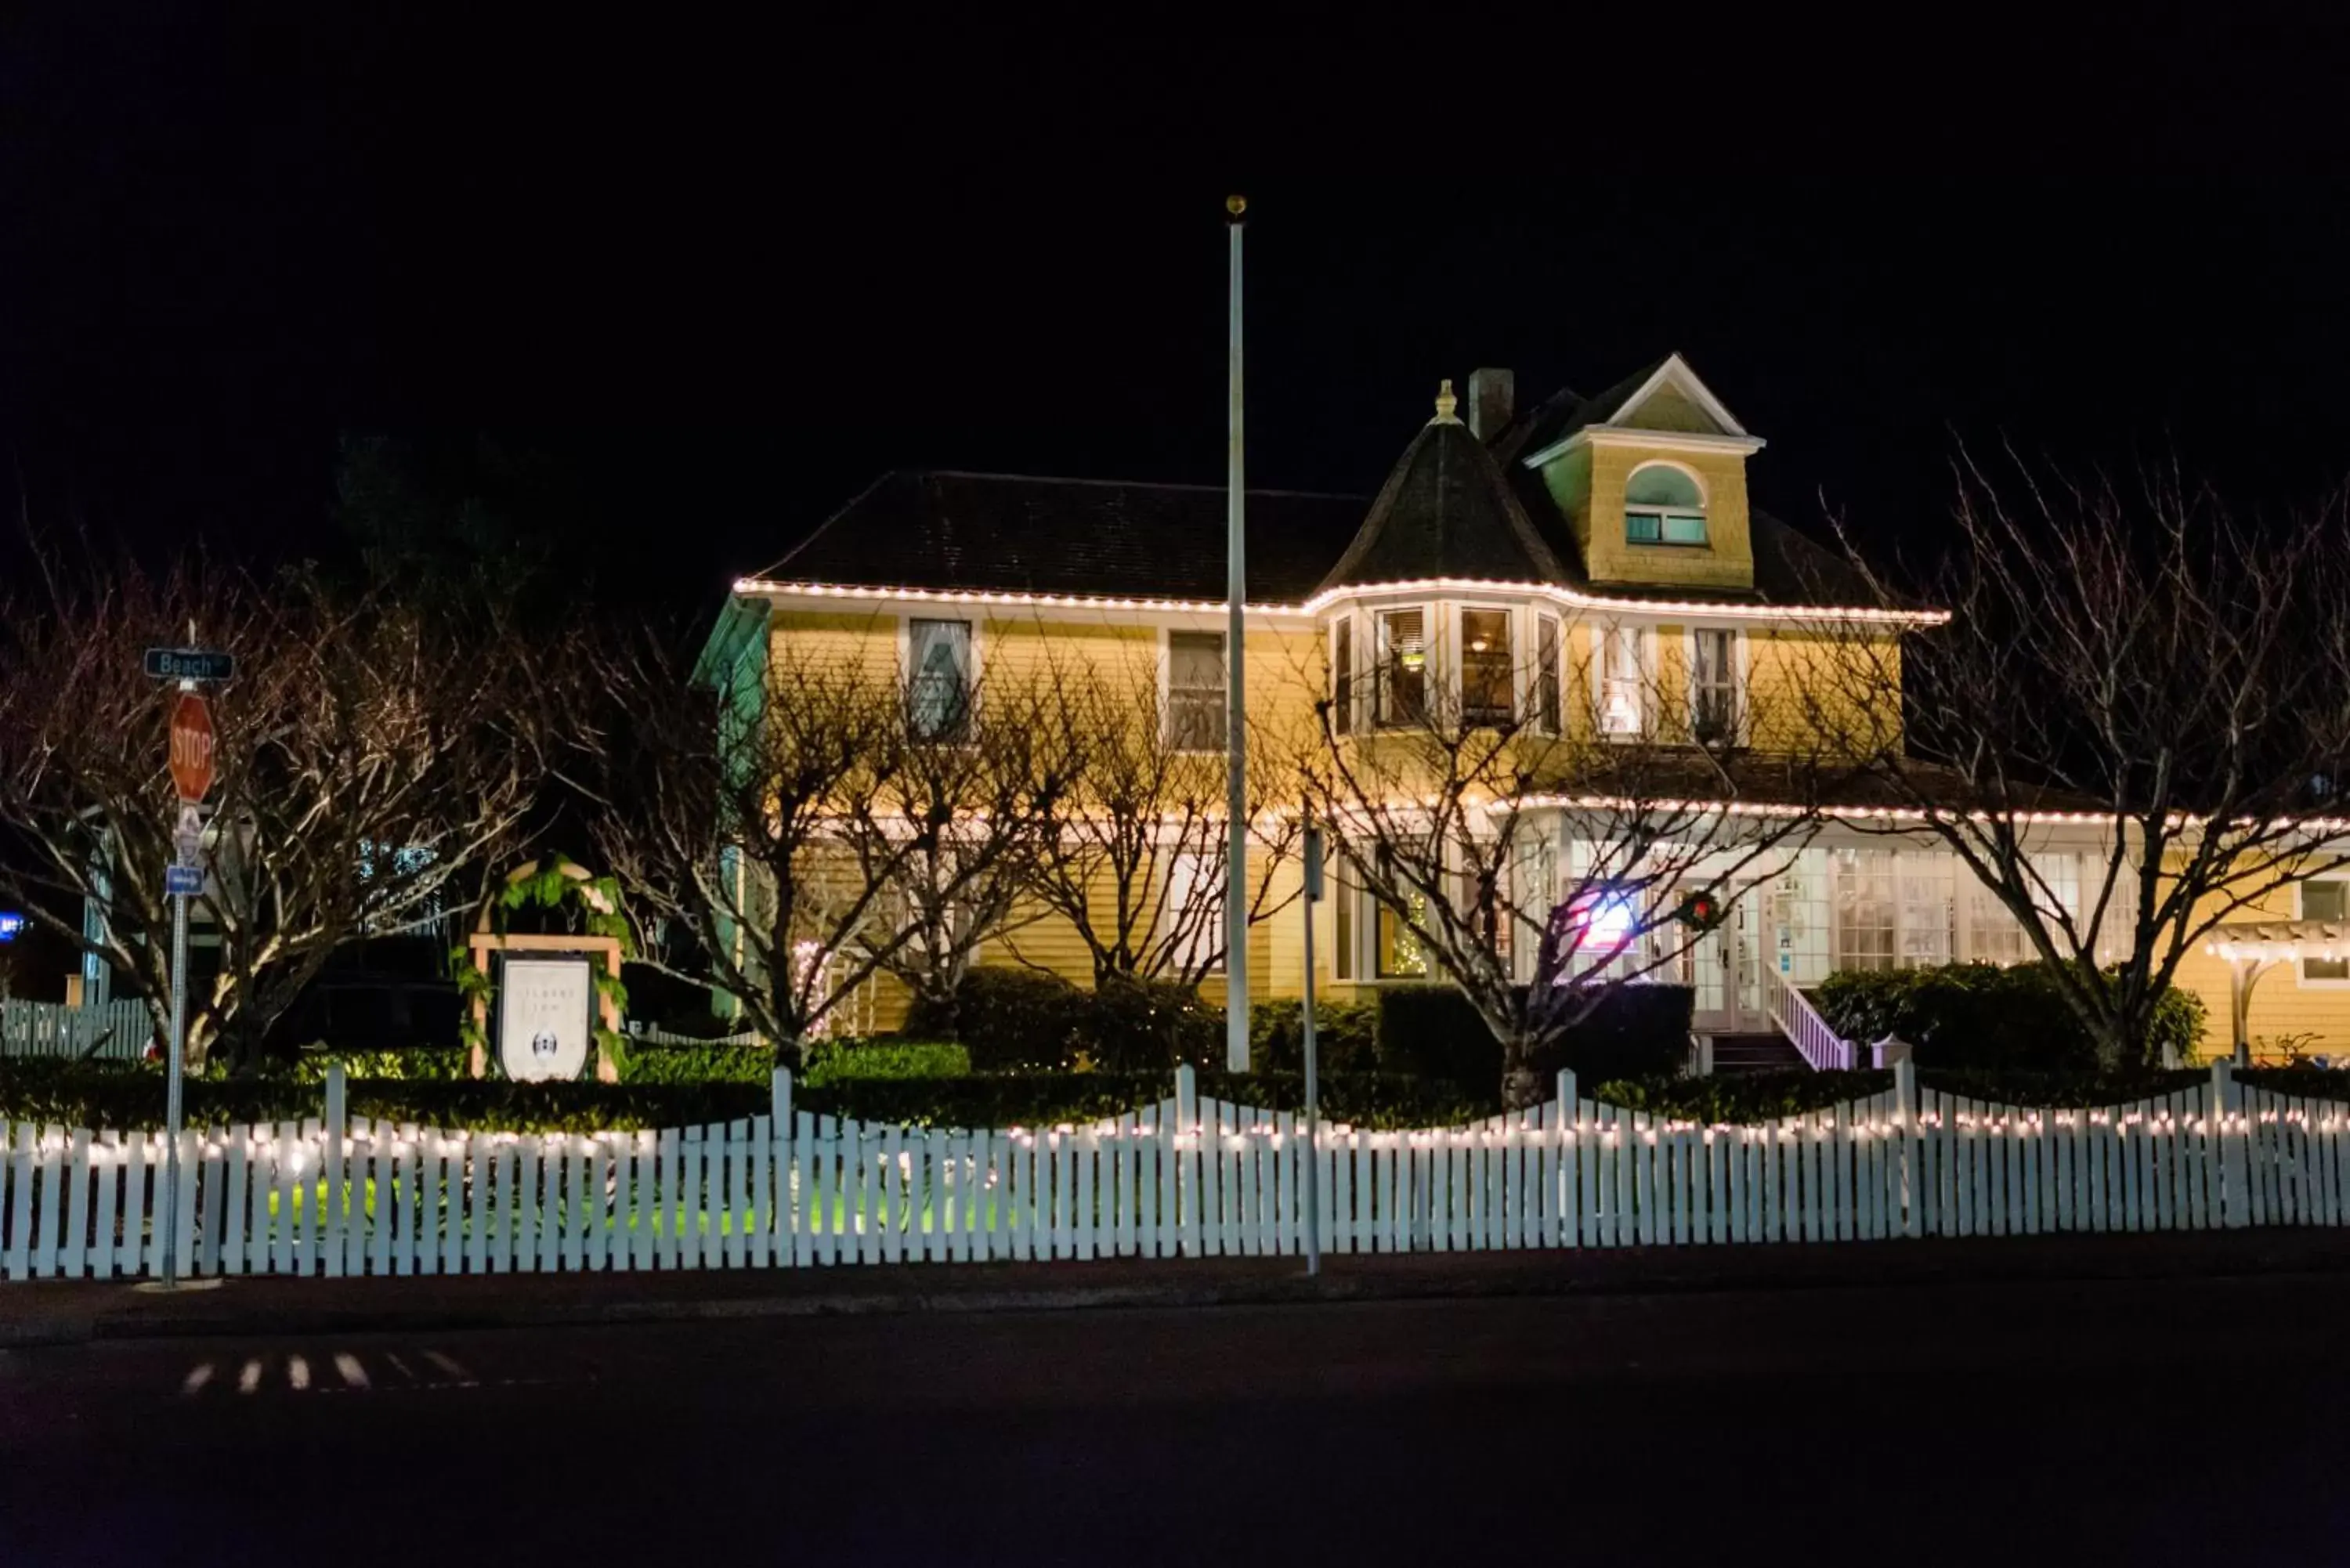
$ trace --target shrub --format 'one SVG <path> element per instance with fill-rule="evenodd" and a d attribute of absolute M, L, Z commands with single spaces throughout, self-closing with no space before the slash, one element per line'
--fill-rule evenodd
<path fill-rule="evenodd" d="M 1200 1065 L 1221 1062 L 1224 1055 L 1224 1019 L 1222 1010 L 1210 1007 L 1193 987 L 1170 981 L 1106 975 L 1078 1009 L 1077 1043 L 1095 1067 L 1120 1072 L 1166 1072 L 1181 1061 Z"/>
<path fill-rule="evenodd" d="M 750 1026 L 745 1019 L 722 1016 L 711 1010 L 705 1002 L 680 1007 L 663 1013 L 658 1020 L 657 1027 L 660 1032 L 702 1040 L 726 1039 L 748 1031 Z"/>
<path fill-rule="evenodd" d="M 1572 1067 L 1586 1084 L 1612 1078 L 1668 1075 L 1680 1070 L 1688 1056 L 1693 992 L 1683 986 L 1640 983 L 1611 987 L 1593 1011 L 1537 1057 L 1536 1071 L 1545 1075 Z M 1383 988 L 1378 995 L 1377 1056 L 1381 1071 L 1406 1073 L 1479 1087 L 1500 1081 L 1503 1050 L 1474 1007 L 1456 987 L 1419 985 Z"/>
<path fill-rule="evenodd" d="M 1847 1039 L 1865 1044 L 1893 1034 L 1913 1044 L 1919 1067 L 2000 1071 L 2090 1073 L 2098 1066 L 2095 1043 L 2057 989 L 2055 972 L 2045 963 L 2007 967 L 1967 964 L 1890 971 L 1836 971 L 1814 989 L 1814 999 L 1829 1024 Z M 2135 1066 L 2159 1063 L 2166 1044 L 2189 1058 L 2201 1037 L 2206 1012 L 2199 997 L 2173 987 L 2158 1002 L 2150 1034 Z"/>
<path fill-rule="evenodd" d="M 852 1079 L 930 1079 L 967 1076 L 972 1071 L 968 1048 L 955 1043 L 883 1041 L 822 1042 L 813 1045 L 799 1081 L 812 1086 Z"/>
<path fill-rule="evenodd" d="M 1376 1039 L 1378 1008 L 1372 1001 L 1335 1001 L 1317 999 L 1315 1009 L 1317 1057 L 1324 1074 L 1373 1072 L 1378 1066 Z M 1251 1008 L 1252 1066 L 1259 1072 L 1303 1073 L 1303 1007 L 1298 1000 L 1257 1002 Z"/>
<path fill-rule="evenodd" d="M 723 1083 L 768 1084 L 774 1063 L 772 1053 L 761 1045 L 735 1045 L 710 1043 L 690 1045 L 659 1045 L 627 1038 L 615 1045 L 606 1045 L 621 1085 Z"/>
<path fill-rule="evenodd" d="M 1383 985 L 1375 994 L 1375 1055 L 1379 1071 L 1467 1085 L 1499 1085 L 1503 1049 L 1475 1008 L 1457 987 L 1448 984 Z"/>
<path fill-rule="evenodd" d="M 959 987 L 951 1007 L 918 998 L 904 1021 L 902 1033 L 916 1038 L 954 1040 L 965 1046 L 974 1070 L 999 1071 L 1035 1067 L 1055 1068 L 1068 1066 L 1076 1051 L 1086 1006 L 1086 994 L 1054 975 L 1012 967 L 980 967 L 969 971 Z"/>
<path fill-rule="evenodd" d="M 1822 1072 L 1798 1071 L 1699 1078 L 1657 1075 L 1605 1082 L 1580 1092 L 1586 1097 L 1627 1109 L 1709 1125 L 1749 1125 L 1802 1114 L 1842 1102 L 1884 1092 L 1893 1085 L 1893 1073 L 1884 1071 Z"/>

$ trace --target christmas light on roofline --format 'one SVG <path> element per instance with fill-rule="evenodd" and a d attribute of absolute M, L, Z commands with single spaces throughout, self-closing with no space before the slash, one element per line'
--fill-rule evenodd
<path fill-rule="evenodd" d="M 1846 622 L 1919 629 L 1948 624 L 1952 616 L 1946 610 L 1898 610 L 1866 607 L 1744 605 L 1690 600 L 1645 600 L 1591 594 L 1548 584 L 1493 579 L 1440 577 L 1328 589 L 1300 604 L 1251 604 L 1247 614 L 1269 617 L 1309 617 L 1344 597 L 1367 594 L 1428 592 L 1510 593 L 1545 599 L 1576 609 L 1755 621 Z M 749 577 L 736 580 L 733 592 L 742 595 L 790 595 L 824 598 L 890 600 L 1008 607 L 1085 609 L 1207 615 L 1224 613 L 1229 607 L 1222 601 L 964 589 L 954 590 L 784 581 Z"/>

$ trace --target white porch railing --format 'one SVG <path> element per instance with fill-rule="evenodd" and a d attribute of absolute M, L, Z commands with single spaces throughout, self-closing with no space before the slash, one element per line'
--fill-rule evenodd
<path fill-rule="evenodd" d="M 1841 1038 L 1794 984 L 1767 970 L 1762 976 L 1767 1012 L 1776 1025 L 1789 1039 L 1814 1071 L 1853 1070 L 1864 1064 L 1866 1048 Z"/>
<path fill-rule="evenodd" d="M 142 1053 L 152 1035 L 152 1023 L 145 1003 L 136 1000 L 112 1002 L 100 1006 L 74 1008 L 53 1002 L 11 1000 L 0 1003 L 0 1056 L 81 1057 L 95 1049 L 98 1057 L 112 1059 L 136 1058 Z"/>

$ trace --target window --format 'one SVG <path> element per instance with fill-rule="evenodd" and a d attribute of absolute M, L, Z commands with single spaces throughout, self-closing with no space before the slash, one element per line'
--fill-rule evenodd
<path fill-rule="evenodd" d="M 1638 627 L 1610 626 L 1597 631 L 1596 668 L 1600 732 L 1610 735 L 1638 735 L 1645 729 L 1645 691 L 1640 651 L 1641 633 Z"/>
<path fill-rule="evenodd" d="M 1702 496 L 1695 479 L 1683 469 L 1658 462 L 1638 469 L 1627 481 L 1625 499 L 1626 539 L 1632 544 L 1703 546 L 1708 541 Z"/>
<path fill-rule="evenodd" d="M 1227 705 L 1225 679 L 1224 638 L 1221 633 L 1170 632 L 1169 649 L 1168 739 L 1174 750 L 1191 752 L 1222 752 L 1226 746 Z"/>
<path fill-rule="evenodd" d="M 1727 629 L 1700 628 L 1691 631 L 1691 724 L 1693 737 L 1700 742 L 1729 742 L 1738 738 L 1739 725 L 1737 633 Z"/>
<path fill-rule="evenodd" d="M 2300 918 L 2304 920 L 2341 922 L 2350 919 L 2350 882 L 2337 879 L 2314 879 L 2299 883 Z M 2301 981 L 2350 982 L 2350 957 L 2305 957 L 2301 960 Z"/>
<path fill-rule="evenodd" d="M 1939 966 L 1951 961 L 1955 858 L 1946 854 L 1929 852 L 1925 854 L 1900 854 L 1897 861 L 1897 881 L 1900 904 L 1900 965 L 1906 968 Z"/>
<path fill-rule="evenodd" d="M 1896 967 L 1897 908 L 1895 901 L 1893 851 L 1878 849 L 1842 849 L 1835 851 L 1835 968 L 1851 970 L 1888 970 Z"/>
<path fill-rule="evenodd" d="M 1534 684 L 1535 707 L 1539 726 L 1554 735 L 1560 732 L 1562 721 L 1559 623 L 1555 617 L 1543 616 L 1537 618 L 1536 656 L 1537 667 Z"/>
<path fill-rule="evenodd" d="M 1378 678 L 1375 697 L 1375 722 L 1383 727 L 1419 723 L 1425 712 L 1427 649 L 1424 610 L 1415 608 L 1380 612 L 1378 618 Z"/>
<path fill-rule="evenodd" d="M 1352 981 L 1356 972 L 1356 918 L 1359 890 L 1348 877 L 1342 861 L 1334 857 L 1332 865 L 1333 907 L 1335 928 L 1333 974 L 1337 981 Z"/>
<path fill-rule="evenodd" d="M 1353 619 L 1351 616 L 1337 620 L 1333 630 L 1332 675 L 1333 722 L 1335 732 L 1343 735 L 1351 732 L 1355 698 L 1354 688 Z"/>
<path fill-rule="evenodd" d="M 958 739 L 968 723 L 970 701 L 972 628 L 969 621 L 911 618 L 908 623 L 908 659 L 910 670 L 910 716 L 916 736 L 928 740 Z"/>
<path fill-rule="evenodd" d="M 1431 973 L 1429 957 L 1418 937 L 1411 932 L 1402 917 L 1384 901 L 1376 901 L 1373 927 L 1374 943 L 1374 976 L 1378 979 L 1425 979 Z M 1402 894 L 1414 919 L 1425 921 L 1426 896 L 1405 886 L 1383 856 L 1386 884 Z"/>
<path fill-rule="evenodd" d="M 1461 705 L 1463 721 L 1473 725 L 1507 726 L 1514 718 L 1511 618 L 1507 610 L 1463 608 L 1461 613 Z"/>
<path fill-rule="evenodd" d="M 1191 852 L 1174 855 L 1169 862 L 1169 884 L 1162 914 L 1171 929 L 1170 959 L 1184 974 L 1197 973 L 1222 947 L 1223 902 L 1221 885 L 1208 857 Z M 1221 961 L 1211 966 L 1221 971 Z"/>
<path fill-rule="evenodd" d="M 1997 896 L 1970 875 L 1965 877 L 1967 918 L 1966 956 L 1970 961 L 2008 965 L 2022 961 L 2026 954 L 2025 931 Z"/>

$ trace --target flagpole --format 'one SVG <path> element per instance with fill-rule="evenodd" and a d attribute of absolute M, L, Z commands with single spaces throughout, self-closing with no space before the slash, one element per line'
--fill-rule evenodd
<path fill-rule="evenodd" d="M 1246 200 L 1234 194 L 1227 199 L 1229 242 L 1228 480 L 1228 701 L 1227 722 L 1228 782 L 1228 851 L 1225 903 L 1227 999 L 1227 1067 L 1236 1073 L 1250 1067 L 1250 1014 L 1247 957 L 1248 906 L 1244 675 L 1245 507 L 1243 472 L 1243 238 Z"/>

